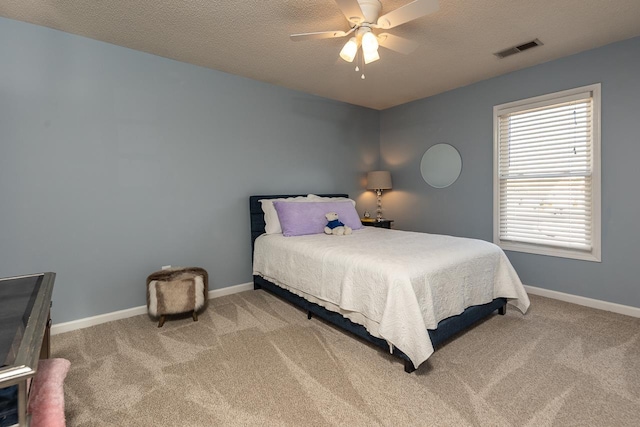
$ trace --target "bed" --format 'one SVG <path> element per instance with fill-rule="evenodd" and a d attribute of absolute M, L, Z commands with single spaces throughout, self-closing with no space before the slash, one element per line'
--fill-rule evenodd
<path fill-rule="evenodd" d="M 318 235 L 285 237 L 281 234 L 265 234 L 265 220 L 260 200 L 293 197 L 289 195 L 250 196 L 252 251 L 254 258 L 254 288 L 266 290 L 306 310 L 309 318 L 319 317 L 403 359 L 406 372 L 413 372 L 440 344 L 497 311 L 504 315 L 508 299 L 524 313 L 530 303 L 517 275 L 501 250 L 491 243 L 476 240 L 368 227 L 343 237 Z M 423 262 L 423 256 L 414 248 L 428 247 L 429 262 Z M 289 264 L 307 268 L 303 274 L 284 268 Z M 376 248 L 376 256 L 362 255 L 368 248 Z M 474 281 L 492 281 L 490 285 L 476 286 Z M 493 264 L 476 261 L 481 258 L 494 259 Z M 322 197 L 348 197 L 344 194 L 329 194 Z M 436 262 L 447 264 L 444 268 L 435 268 Z M 328 266 L 316 263 L 321 257 Z M 462 261 L 453 261 L 452 253 Z M 426 288 L 421 282 L 430 283 Z M 314 286 L 321 281 L 323 286 Z"/>

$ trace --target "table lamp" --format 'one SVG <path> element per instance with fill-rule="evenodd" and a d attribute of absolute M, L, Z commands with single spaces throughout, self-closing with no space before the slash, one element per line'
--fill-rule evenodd
<path fill-rule="evenodd" d="M 391 189 L 392 185 L 390 173 L 389 171 L 372 171 L 367 173 L 367 189 L 371 190 L 375 190 L 377 194 L 377 220 L 380 221 L 382 220 L 382 207 L 381 200 L 382 190 Z"/>

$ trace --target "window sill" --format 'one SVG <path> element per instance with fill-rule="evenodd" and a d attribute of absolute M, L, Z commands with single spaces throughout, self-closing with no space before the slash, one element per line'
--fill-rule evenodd
<path fill-rule="evenodd" d="M 505 251 L 511 251 L 535 254 L 556 257 L 573 259 L 594 262 L 601 262 L 601 258 L 599 248 L 596 248 L 590 252 L 568 249 L 548 247 L 537 245 L 507 241 L 498 241 L 493 242 Z"/>

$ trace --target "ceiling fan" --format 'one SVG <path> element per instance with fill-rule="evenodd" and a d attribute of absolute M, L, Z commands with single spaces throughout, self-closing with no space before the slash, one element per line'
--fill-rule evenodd
<path fill-rule="evenodd" d="M 382 6 L 380 0 L 335 0 L 344 15 L 349 22 L 351 28 L 347 31 L 328 31 L 294 34 L 290 35 L 291 40 L 298 41 L 313 39 L 338 38 L 354 34 L 341 50 L 340 57 L 347 62 L 353 62 L 360 46 L 362 50 L 364 63 L 368 64 L 380 59 L 378 52 L 379 46 L 408 55 L 417 48 L 418 44 L 413 41 L 384 32 L 376 35 L 372 29 L 390 29 L 413 20 L 434 12 L 438 10 L 438 0 L 415 0 L 384 15 L 379 16 Z"/>

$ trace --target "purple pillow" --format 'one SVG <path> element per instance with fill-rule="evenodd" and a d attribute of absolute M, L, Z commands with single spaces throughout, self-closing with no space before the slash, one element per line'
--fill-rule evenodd
<path fill-rule="evenodd" d="M 329 202 L 298 202 L 274 201 L 273 204 L 277 212 L 284 236 L 294 236 L 324 233 L 324 228 L 328 222 L 325 216 L 326 213 L 333 212 L 338 213 L 341 222 L 355 230 L 362 228 L 362 224 L 353 204 L 351 201 Z"/>

